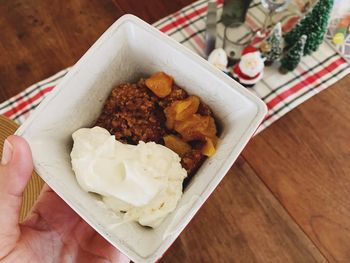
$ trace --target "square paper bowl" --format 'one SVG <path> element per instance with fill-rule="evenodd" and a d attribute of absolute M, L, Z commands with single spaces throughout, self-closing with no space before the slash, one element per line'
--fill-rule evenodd
<path fill-rule="evenodd" d="M 160 258 L 179 235 L 221 180 L 251 137 L 266 114 L 266 108 L 264 103 L 226 75 L 213 67 L 200 57 L 141 20 L 131 15 L 125 15 L 112 25 L 68 73 L 61 82 L 41 104 L 36 111 L 16 132 L 27 139 L 32 149 L 36 171 L 57 194 L 63 199 L 86 221 L 111 243 L 135 262 L 153 262 Z M 134 82 L 157 71 L 164 71 L 174 77 L 176 83 L 183 87 L 191 94 L 197 95 L 210 106 L 222 126 L 222 131 L 216 154 L 205 162 L 187 187 L 174 212 L 170 214 L 158 228 L 152 230 L 142 227 L 136 223 L 118 224 L 119 220 L 97 202 L 94 196 L 83 191 L 78 185 L 71 167 L 70 154 L 72 147 L 72 133 L 82 127 L 91 127 L 98 116 L 113 86 L 126 82 Z"/>

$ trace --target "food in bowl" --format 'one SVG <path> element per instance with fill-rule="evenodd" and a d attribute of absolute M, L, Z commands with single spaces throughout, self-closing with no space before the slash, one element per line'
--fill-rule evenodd
<path fill-rule="evenodd" d="M 114 211 L 124 213 L 124 220 L 134 220 L 145 226 L 156 227 L 161 223 L 165 216 L 174 210 L 182 194 L 183 179 L 191 178 L 206 158 L 213 155 L 218 140 L 216 124 L 211 109 L 195 95 L 190 95 L 182 88 L 176 85 L 172 77 L 163 72 L 159 72 L 146 79 L 142 79 L 134 84 L 122 84 L 114 88 L 108 98 L 94 127 L 80 129 L 73 134 L 74 145 L 71 154 L 73 170 L 81 187 L 86 191 L 100 194 L 106 206 Z"/>
<path fill-rule="evenodd" d="M 181 163 L 188 173 L 190 177 L 196 172 L 206 157 L 215 154 L 215 146 L 217 142 L 217 130 L 214 118 L 211 109 L 196 96 L 191 96 L 182 88 L 175 83 L 172 77 L 163 72 L 159 72 L 146 79 L 142 79 L 133 85 L 128 83 L 117 86 L 113 89 L 104 106 L 102 112 L 95 125 L 107 129 L 120 142 L 137 145 L 139 141 L 147 142 L 152 141 L 162 144 L 178 153 L 181 158 Z"/>
<path fill-rule="evenodd" d="M 93 128 L 82 128 L 73 133 L 74 146 L 71 154 L 72 164 L 78 183 L 85 191 L 99 194 L 106 206 L 114 211 L 124 213 L 124 220 L 129 221 L 131 220 L 136 221 L 145 226 L 154 227 L 158 226 L 166 215 L 175 209 L 178 201 L 182 194 L 182 186 L 183 180 L 187 175 L 186 170 L 180 166 L 180 158 L 176 153 L 162 145 L 151 142 L 146 143 L 141 141 L 136 145 L 124 144 L 116 140 L 106 129 L 97 126 Z"/>

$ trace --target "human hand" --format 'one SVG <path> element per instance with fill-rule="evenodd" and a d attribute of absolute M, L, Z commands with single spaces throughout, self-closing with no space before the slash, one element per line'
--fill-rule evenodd
<path fill-rule="evenodd" d="M 122 254 L 96 232 L 84 221 L 58 196 L 45 184 L 37 202 L 27 218 L 22 224 L 19 224 L 19 216 L 22 200 L 24 190 L 31 176 L 33 168 L 32 158 L 30 149 L 25 140 L 17 136 L 10 136 L 5 142 L 3 151 L 3 155 L 0 167 L 0 262 L 7 262 L 110 262 L 129 262 L 128 258 Z"/>

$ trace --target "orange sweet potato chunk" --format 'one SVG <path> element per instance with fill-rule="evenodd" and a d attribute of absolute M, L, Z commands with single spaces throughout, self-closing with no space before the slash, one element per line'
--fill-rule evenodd
<path fill-rule="evenodd" d="M 174 135 L 168 135 L 163 138 L 165 143 L 165 146 L 170 149 L 177 153 L 179 156 L 183 156 L 183 155 L 191 150 L 191 146 L 178 137 Z"/>
<path fill-rule="evenodd" d="M 189 97 L 185 99 L 180 101 L 176 101 L 174 104 L 174 109 L 176 114 L 175 116 L 175 120 L 184 120 L 191 117 L 191 116 L 197 112 L 200 102 L 199 98 L 196 96 L 189 96 Z"/>
<path fill-rule="evenodd" d="M 168 129 L 173 129 L 175 124 L 175 117 L 176 113 L 174 107 L 168 106 L 168 107 L 164 109 L 164 113 L 166 118 L 166 122 L 165 124 Z"/>
<path fill-rule="evenodd" d="M 166 127 L 169 129 L 173 129 L 176 121 L 179 121 L 187 119 L 197 112 L 200 102 L 199 98 L 196 96 L 189 96 L 189 97 L 183 100 L 174 101 L 171 105 L 164 109 L 164 112 L 167 120 L 166 121 Z"/>
<path fill-rule="evenodd" d="M 197 114 L 193 114 L 190 118 L 180 121 L 175 122 L 174 127 L 174 128 L 182 137 L 185 141 L 197 140 L 201 140 L 204 141 L 206 136 L 207 137 L 214 137 L 216 134 L 216 127 L 214 119 L 210 116 L 204 116 Z"/>
<path fill-rule="evenodd" d="M 163 98 L 167 96 L 171 93 L 172 89 L 173 82 L 173 78 L 163 72 L 158 72 L 154 74 L 149 78 L 145 80 L 145 85 L 157 96 L 161 98 Z"/>
<path fill-rule="evenodd" d="M 217 137 L 215 136 L 214 138 L 210 138 L 206 137 L 206 142 L 202 148 L 201 150 L 202 154 L 208 157 L 210 157 L 214 155 L 216 151 L 215 146 L 215 145 L 217 142 Z"/>

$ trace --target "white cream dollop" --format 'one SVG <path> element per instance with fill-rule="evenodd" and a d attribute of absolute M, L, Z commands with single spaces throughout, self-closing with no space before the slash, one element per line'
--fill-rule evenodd
<path fill-rule="evenodd" d="M 137 221 L 142 225 L 153 227 L 158 226 L 167 215 L 175 209 L 178 201 L 182 195 L 182 184 L 183 180 L 187 175 L 186 170 L 181 167 L 180 158 L 175 152 L 159 144 L 152 142 L 145 143 L 140 141 L 136 146 L 119 143 L 106 129 L 98 127 L 92 128 L 82 128 L 73 133 L 74 144 L 71 154 L 72 166 L 79 184 L 85 191 L 100 194 L 105 205 L 110 209 L 120 212 L 125 212 L 124 219 Z"/>

